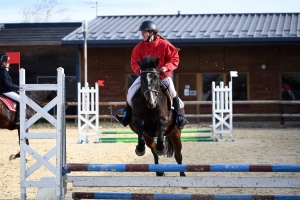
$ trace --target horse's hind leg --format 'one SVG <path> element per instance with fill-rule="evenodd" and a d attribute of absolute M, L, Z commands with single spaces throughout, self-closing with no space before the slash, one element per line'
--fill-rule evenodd
<path fill-rule="evenodd" d="M 155 164 L 159 164 L 159 159 L 158 154 L 157 156 L 154 150 L 154 149 L 156 145 L 156 143 L 153 138 L 146 136 L 145 135 L 145 140 L 146 144 L 151 150 L 152 153 L 154 157 L 154 162 Z M 156 172 L 156 176 L 163 176 L 165 175 L 164 172 Z"/>
<path fill-rule="evenodd" d="M 12 160 L 20 157 L 20 150 L 18 153 L 14 155 L 15 154 L 10 155 L 9 160 L 11 161 Z M 19 146 L 20 144 L 20 128 L 18 128 L 18 132 Z M 26 144 L 29 145 L 29 141 L 26 137 Z M 28 132 L 28 128 L 26 131 Z"/>
<path fill-rule="evenodd" d="M 135 119 L 135 124 L 134 124 L 138 131 L 138 145 L 136 147 L 135 151 L 136 155 L 141 156 L 143 156 L 145 153 L 145 142 L 143 133 L 144 129 L 144 121 L 141 119 L 137 119 L 136 121 Z"/>
<path fill-rule="evenodd" d="M 181 134 L 181 132 L 179 131 L 174 132 L 176 133 L 171 134 L 168 136 L 171 141 L 168 142 L 172 142 L 173 147 L 175 155 L 175 159 L 178 164 L 182 164 L 182 152 L 181 154 L 182 147 L 182 143 L 180 138 Z M 184 172 L 180 172 L 180 176 L 186 176 Z"/>
<path fill-rule="evenodd" d="M 19 144 L 20 146 L 20 128 L 18 128 L 18 134 Z M 29 145 L 29 141 L 26 137 L 26 144 Z M 28 132 L 28 129 L 26 129 L 26 132 Z"/>

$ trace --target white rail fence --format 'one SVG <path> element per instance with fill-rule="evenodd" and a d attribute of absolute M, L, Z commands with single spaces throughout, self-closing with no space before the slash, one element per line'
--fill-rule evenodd
<path fill-rule="evenodd" d="M 78 83 L 78 117 L 78 143 L 89 143 L 89 136 L 95 136 L 95 142 L 99 142 L 99 105 L 95 102 L 99 102 L 99 90 L 98 85 L 99 84 L 95 83 L 95 87 L 88 87 L 88 83 L 83 87 L 81 87 L 81 83 Z"/>

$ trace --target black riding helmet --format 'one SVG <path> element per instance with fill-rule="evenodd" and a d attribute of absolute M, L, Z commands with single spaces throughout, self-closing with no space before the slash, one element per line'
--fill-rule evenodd
<path fill-rule="evenodd" d="M 1 62 L 6 62 L 11 58 L 9 56 L 5 55 L 4 54 L 1 58 Z"/>
<path fill-rule="evenodd" d="M 139 31 L 145 30 L 149 31 L 153 31 L 153 32 L 157 33 L 158 31 L 157 27 L 155 23 L 151 21 L 145 21 L 141 23 L 139 27 Z"/>
<path fill-rule="evenodd" d="M 156 35 L 158 31 L 157 27 L 155 23 L 149 20 L 142 22 L 139 27 L 139 31 L 141 31 L 145 30 L 150 32 L 151 33 L 148 38 L 147 41 L 147 43 L 152 35 Z M 152 34 L 151 32 L 152 30 Z"/>

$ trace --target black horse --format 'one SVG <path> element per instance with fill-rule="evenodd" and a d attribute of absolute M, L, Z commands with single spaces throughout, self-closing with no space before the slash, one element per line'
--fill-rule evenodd
<path fill-rule="evenodd" d="M 0 129 L 17 130 L 18 130 L 19 143 L 20 141 L 20 126 L 14 122 L 16 116 L 16 112 L 9 110 L 5 104 L 1 101 L 0 102 Z M 44 104 L 43 103 L 51 101 L 52 99 L 56 97 L 56 91 L 30 91 L 26 92 L 26 96 L 27 96 L 36 103 L 40 105 Z M 30 106 L 26 106 L 26 118 L 29 118 L 33 116 L 36 112 Z M 11 155 L 9 159 L 11 160 L 20 157 L 20 153 L 18 153 L 14 155 Z M 29 142 L 26 138 L 26 144 L 30 145 L 29 144 Z"/>
<path fill-rule="evenodd" d="M 175 154 L 175 158 L 178 164 L 182 164 L 182 154 L 181 131 L 176 124 L 174 111 L 170 109 L 170 100 L 163 90 L 165 88 L 159 77 L 159 72 L 157 69 L 159 63 L 159 59 L 155 59 L 151 56 L 147 56 L 143 60 L 138 62 L 141 72 L 140 76 L 141 80 L 141 87 L 135 94 L 132 99 L 132 117 L 129 126 L 134 132 L 138 134 L 138 144 L 135 151 L 138 156 L 143 156 L 145 153 L 145 144 L 150 148 L 154 158 L 155 164 L 159 164 L 158 160 L 158 156 L 167 154 L 167 157 L 171 157 Z M 156 176 L 164 176 L 164 172 L 156 172 Z M 185 176 L 185 172 L 180 172 L 180 176 Z M 180 113 L 184 114 L 184 109 L 180 109 Z M 157 141 L 153 140 L 157 136 Z M 165 142 L 163 141 L 165 136 Z"/>

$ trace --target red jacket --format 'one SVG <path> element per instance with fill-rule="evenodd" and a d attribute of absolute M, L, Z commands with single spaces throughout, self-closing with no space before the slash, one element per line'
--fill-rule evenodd
<path fill-rule="evenodd" d="M 162 67 L 166 67 L 167 71 L 164 73 L 164 77 L 172 77 L 172 73 L 171 72 L 177 68 L 179 63 L 179 61 L 178 50 L 170 43 L 166 40 L 163 39 L 156 35 L 156 39 L 152 42 L 145 42 L 143 41 L 137 44 L 133 50 L 131 57 L 131 67 L 134 73 L 139 74 L 140 74 L 140 68 L 138 64 L 138 60 L 142 61 L 145 56 L 151 55 L 155 58 L 159 58 L 159 63 L 158 70 L 162 68 Z M 162 75 L 159 77 L 162 79 Z"/>

